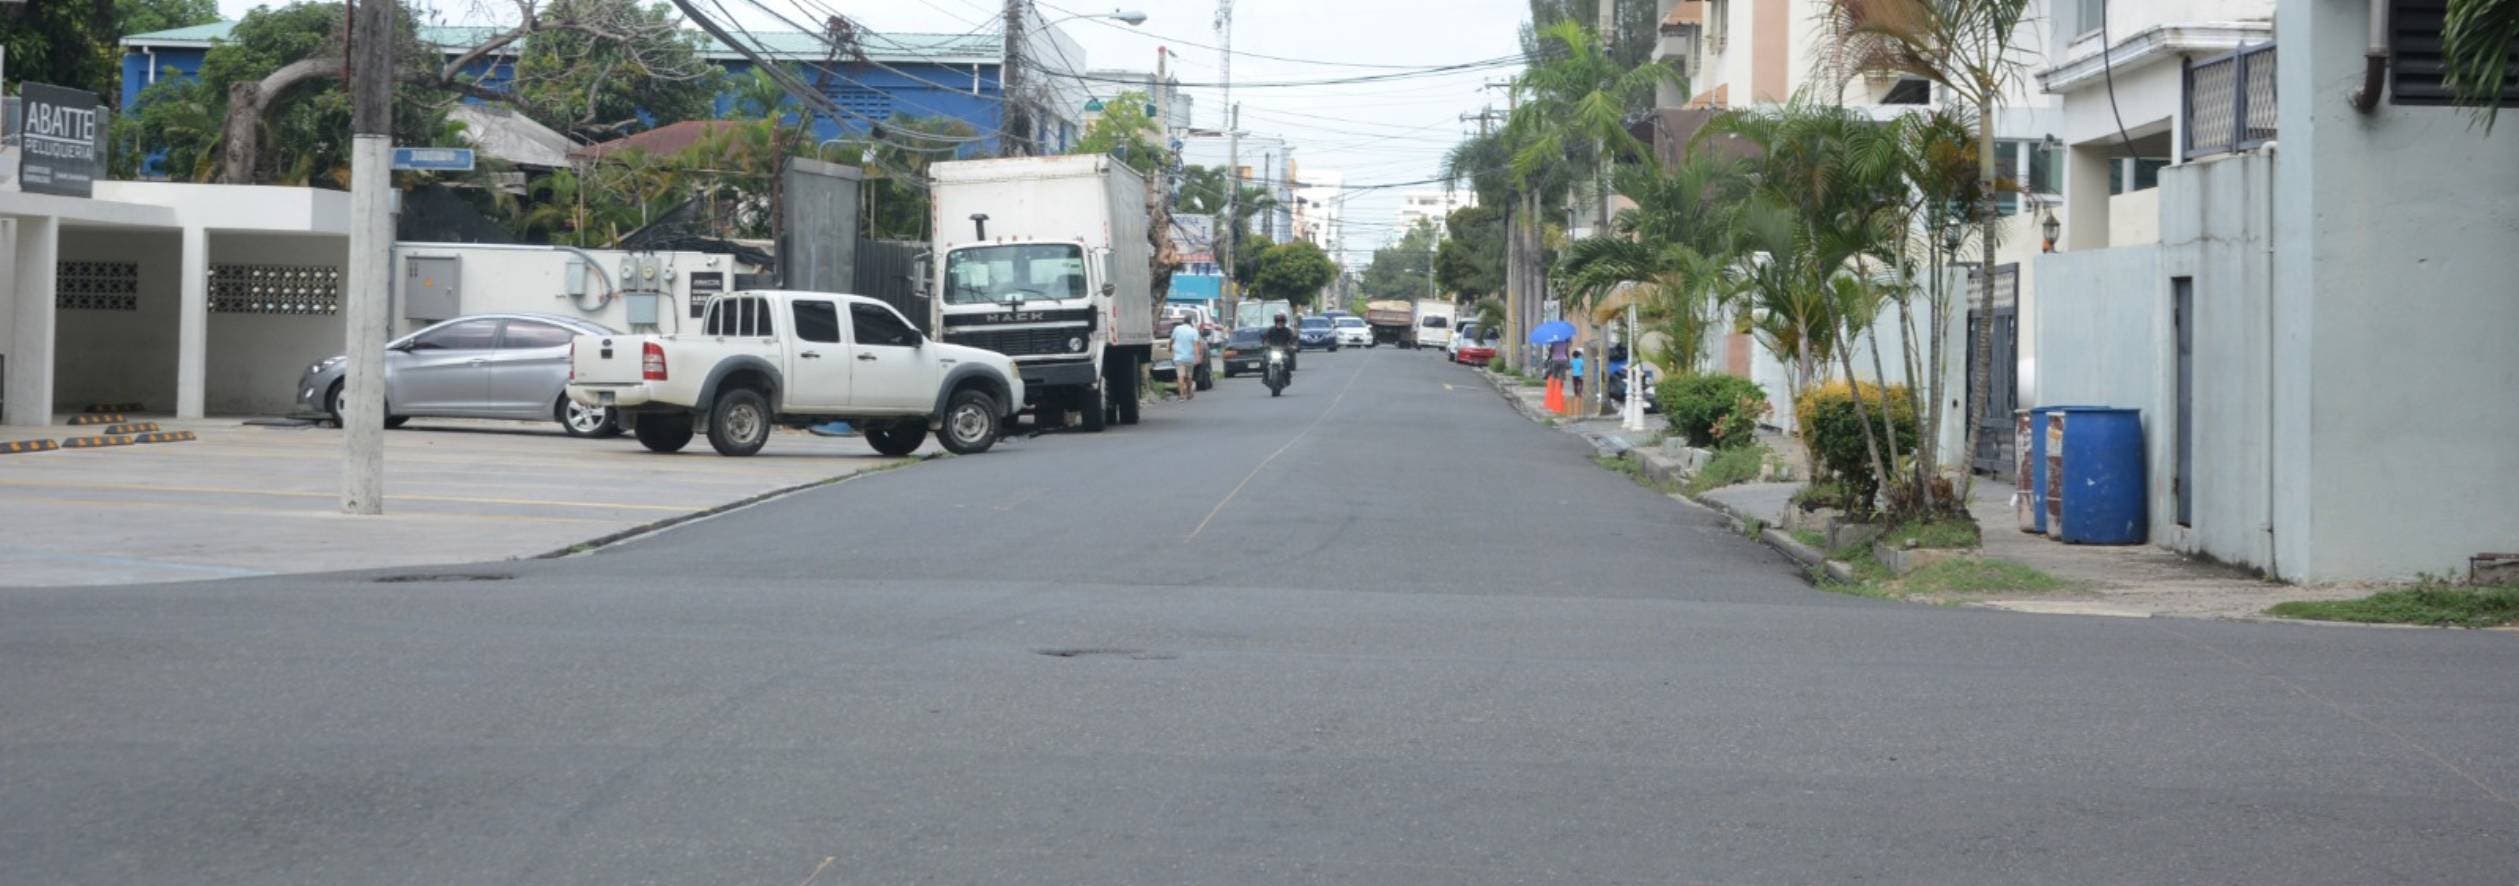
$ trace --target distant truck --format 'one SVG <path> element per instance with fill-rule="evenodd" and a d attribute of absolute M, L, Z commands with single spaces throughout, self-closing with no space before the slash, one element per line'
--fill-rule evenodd
<path fill-rule="evenodd" d="M 880 453 L 897 456 L 912 454 L 934 431 L 946 449 L 957 454 L 983 453 L 998 440 L 1026 393 L 1012 361 L 998 353 L 930 341 L 888 304 L 863 296 L 797 291 L 736 291 L 710 299 L 694 332 L 663 334 L 580 334 L 570 343 L 567 397 L 582 406 L 613 409 L 642 445 L 656 452 L 679 452 L 700 432 L 722 456 L 750 456 L 762 449 L 774 424 L 803 428 L 845 419 Z"/>
<path fill-rule="evenodd" d="M 1139 418 L 1138 378 L 1152 356 L 1155 299 L 1145 180 L 1131 168 L 1103 154 L 939 162 L 930 167 L 936 278 L 932 301 L 933 327 L 946 342 L 991 350 L 1012 357 L 1020 371 L 1027 405 L 1041 426 L 1061 426 L 1070 410 L 1081 415 L 1081 429 L 1101 432 L 1111 421 L 1133 425 Z"/>
<path fill-rule="evenodd" d="M 1416 301 L 1414 308 L 1415 346 L 1444 349 L 1450 340 L 1457 307 L 1449 300 L 1425 299 Z"/>
<path fill-rule="evenodd" d="M 1414 341 L 1413 331 L 1416 321 L 1414 304 L 1403 299 L 1369 301 L 1366 305 L 1365 319 L 1372 328 L 1375 344 L 1391 344 L 1402 347 L 1411 347 Z"/>
<path fill-rule="evenodd" d="M 1293 318 L 1291 303 L 1285 300 L 1267 300 L 1263 301 L 1242 301 L 1237 306 L 1235 328 L 1263 328 L 1273 325 L 1275 316 L 1282 314 L 1287 315 L 1291 326 Z"/>

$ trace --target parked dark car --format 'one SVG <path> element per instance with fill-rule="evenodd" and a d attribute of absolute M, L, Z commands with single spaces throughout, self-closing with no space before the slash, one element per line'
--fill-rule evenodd
<path fill-rule="evenodd" d="M 1244 373 L 1257 374 L 1261 371 L 1265 357 L 1263 343 L 1268 327 L 1246 327 L 1233 331 L 1225 346 L 1222 356 L 1223 374 L 1228 378 Z M 1289 369 L 1294 369 L 1298 361 L 1290 354 Z"/>
<path fill-rule="evenodd" d="M 1299 349 L 1321 349 L 1335 352 L 1340 347 L 1334 322 L 1330 318 L 1319 316 L 1311 316 L 1300 319 L 1298 330 L 1298 341 Z"/>

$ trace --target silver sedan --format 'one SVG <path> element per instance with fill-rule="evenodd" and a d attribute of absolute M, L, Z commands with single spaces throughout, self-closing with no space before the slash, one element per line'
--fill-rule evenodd
<path fill-rule="evenodd" d="M 387 427 L 398 427 L 412 417 L 450 417 L 557 421 L 572 437 L 609 437 L 621 432 L 612 409 L 575 405 L 565 396 L 571 341 L 579 334 L 618 335 L 618 331 L 573 317 L 522 313 L 472 315 L 444 321 L 389 343 L 386 355 Z M 302 413 L 326 415 L 337 425 L 341 420 L 346 357 L 338 356 L 308 366 L 299 383 L 296 400 Z"/>

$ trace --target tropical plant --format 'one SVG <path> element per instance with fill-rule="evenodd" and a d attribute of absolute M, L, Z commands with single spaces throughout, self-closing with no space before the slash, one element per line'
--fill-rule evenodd
<path fill-rule="evenodd" d="M 2442 32 L 2443 78 L 2458 102 L 2472 107 L 2478 121 L 2488 134 L 2495 122 L 2511 72 L 2519 69 L 2519 0 L 2448 0 Z"/>
<path fill-rule="evenodd" d="M 1969 216 L 1980 225 L 1980 274 L 1990 284 L 1983 287 L 1979 308 L 1985 317 L 1993 314 L 1997 216 L 1990 203 L 1998 180 L 1993 142 L 1995 111 L 2030 63 L 2038 41 L 2015 39 L 2030 13 L 2030 0 L 1826 0 L 1823 67 L 1840 81 L 1859 73 L 1893 73 L 1919 77 L 1943 87 L 1960 105 L 1975 114 L 1979 189 Z M 1993 323 L 1977 323 L 1974 378 L 1981 380 L 1968 399 L 1962 452 L 1972 452 L 1990 397 Z"/>
<path fill-rule="evenodd" d="M 539 8 L 530 11 L 544 27 L 523 43 L 506 83 L 499 89 L 510 103 L 539 122 L 584 141 L 602 141 L 658 123 L 707 117 L 719 91 L 723 71 L 699 56 L 699 32 L 683 29 L 670 4 L 641 5 L 637 0 L 539 0 Z"/>
<path fill-rule="evenodd" d="M 1433 264 L 1437 249 L 1438 231 L 1430 222 L 1419 222 L 1394 243 L 1376 250 L 1362 277 L 1361 287 L 1368 297 L 1380 299 L 1421 299 L 1437 297 Z"/>
<path fill-rule="evenodd" d="M 1141 91 L 1123 92 L 1107 103 L 1070 152 L 1080 154 L 1108 154 L 1141 173 L 1148 174 L 1169 164 L 1170 152 L 1163 139 L 1162 129 L 1146 111 L 1149 101 L 1147 94 Z"/>
<path fill-rule="evenodd" d="M 1849 512 L 1864 516 L 1872 512 L 1881 481 L 1869 418 L 1864 413 L 1865 402 L 1893 404 L 1887 415 L 1892 432 L 1912 437 L 1916 432 L 1916 415 L 1905 405 L 1910 402 L 1900 390 L 1880 390 L 1877 385 L 1836 381 L 1806 389 L 1795 403 L 1797 423 L 1814 458 L 1814 463 L 1836 478 L 1844 493 L 1844 504 Z"/>

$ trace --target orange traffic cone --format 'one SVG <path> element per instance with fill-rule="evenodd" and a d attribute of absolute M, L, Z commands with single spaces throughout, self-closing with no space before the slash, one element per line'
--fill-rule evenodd
<path fill-rule="evenodd" d="M 1551 377 L 1547 380 L 1544 403 L 1544 408 L 1554 414 L 1563 414 L 1566 407 L 1562 379 Z"/>

